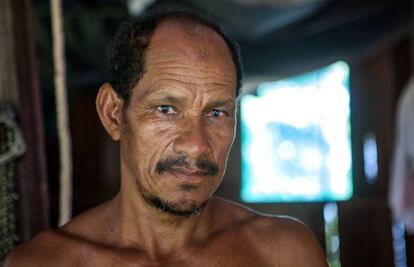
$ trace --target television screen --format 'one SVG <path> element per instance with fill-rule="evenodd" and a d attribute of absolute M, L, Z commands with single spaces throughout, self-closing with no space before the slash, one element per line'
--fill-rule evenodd
<path fill-rule="evenodd" d="M 241 199 L 246 202 L 295 202 L 348 200 L 353 193 L 350 126 L 349 66 L 343 62 L 338 62 L 313 72 L 279 81 L 262 83 L 258 86 L 256 95 L 246 95 L 242 97 L 240 105 L 241 111 L 241 131 L 242 177 Z"/>

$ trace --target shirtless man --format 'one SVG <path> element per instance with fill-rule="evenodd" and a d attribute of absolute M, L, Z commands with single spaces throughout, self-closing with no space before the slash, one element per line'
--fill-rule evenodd
<path fill-rule="evenodd" d="M 120 28 L 110 51 L 111 79 L 100 88 L 96 101 L 97 111 L 104 127 L 113 140 L 120 142 L 121 173 L 121 184 L 119 193 L 111 200 L 80 215 L 58 230 L 47 230 L 14 250 L 6 260 L 6 266 L 173 266 L 179 267 L 194 266 L 261 266 L 316 267 L 327 266 L 324 256 L 317 241 L 306 227 L 292 219 L 259 214 L 240 205 L 211 196 L 222 180 L 229 151 L 235 136 L 236 117 L 235 110 L 241 75 L 237 53 L 233 45 L 220 31 L 217 27 L 193 15 L 172 12 L 124 24 Z"/>

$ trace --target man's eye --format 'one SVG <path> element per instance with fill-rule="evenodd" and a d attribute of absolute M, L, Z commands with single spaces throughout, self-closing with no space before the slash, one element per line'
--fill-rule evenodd
<path fill-rule="evenodd" d="M 226 112 L 225 112 L 221 110 L 211 110 L 207 115 L 210 117 L 222 117 L 226 115 Z"/>
<path fill-rule="evenodd" d="M 175 114 L 177 113 L 174 107 L 169 105 L 161 105 L 157 107 L 157 110 L 162 113 L 164 114 L 171 115 Z"/>

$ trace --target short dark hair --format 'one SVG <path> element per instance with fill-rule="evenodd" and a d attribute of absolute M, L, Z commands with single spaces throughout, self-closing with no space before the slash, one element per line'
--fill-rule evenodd
<path fill-rule="evenodd" d="M 224 32 L 221 27 L 193 11 L 183 10 L 172 10 L 161 12 L 154 12 L 142 17 L 128 19 L 122 22 L 114 38 L 110 43 L 108 51 L 109 76 L 109 82 L 117 93 L 124 101 L 124 107 L 128 106 L 132 89 L 142 77 L 145 69 L 145 53 L 151 38 L 160 23 L 170 19 L 181 18 L 185 18 L 197 23 L 207 26 L 219 34 L 225 41 L 230 51 L 236 68 L 237 80 L 236 96 L 238 97 L 241 85 L 243 73 L 239 46 L 229 37 Z"/>

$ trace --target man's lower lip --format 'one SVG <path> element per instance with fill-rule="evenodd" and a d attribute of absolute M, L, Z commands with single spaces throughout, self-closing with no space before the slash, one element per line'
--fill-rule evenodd
<path fill-rule="evenodd" d="M 169 171 L 172 175 L 181 180 L 184 180 L 190 182 L 200 182 L 205 179 L 206 179 L 206 177 L 202 175 L 196 174 L 186 174 L 181 172 L 173 171 Z"/>

